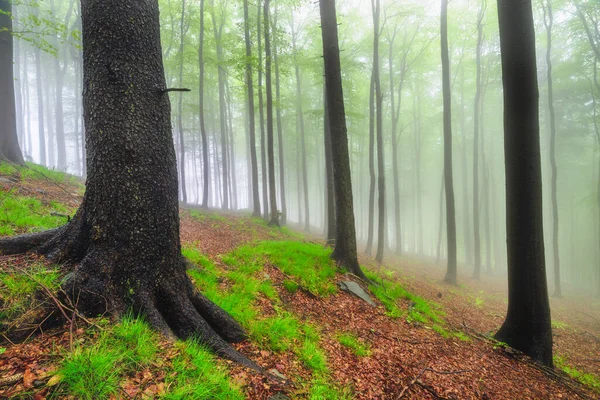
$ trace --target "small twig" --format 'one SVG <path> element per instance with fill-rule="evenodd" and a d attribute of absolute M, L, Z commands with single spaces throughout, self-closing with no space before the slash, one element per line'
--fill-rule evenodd
<path fill-rule="evenodd" d="M 414 379 L 406 386 L 405 386 L 399 394 L 398 399 L 404 398 L 403 397 L 409 388 L 413 386 L 417 381 L 425 372 L 428 368 L 429 367 L 424 367 Z"/>
<path fill-rule="evenodd" d="M 161 90 L 161 93 L 178 92 L 191 92 L 191 89 L 185 88 L 167 88 Z"/>

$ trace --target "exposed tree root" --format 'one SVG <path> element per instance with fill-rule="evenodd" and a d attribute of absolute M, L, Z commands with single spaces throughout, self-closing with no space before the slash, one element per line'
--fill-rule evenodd
<path fill-rule="evenodd" d="M 62 288 L 70 304 L 74 304 L 82 315 L 92 317 L 107 313 L 119 317 L 130 311 L 144 316 L 152 327 L 163 334 L 184 339 L 195 338 L 218 355 L 268 376 L 262 368 L 232 347 L 230 343 L 241 342 L 247 338 L 246 332 L 230 315 L 196 290 L 185 271 L 189 263 L 180 255 L 156 261 L 141 254 L 137 257 L 131 257 L 125 252 L 97 245 L 89 236 L 81 233 L 86 231 L 77 217 L 63 227 L 39 233 L 17 236 L 0 240 L 0 254 L 4 255 L 34 252 L 45 256 L 54 262 L 68 263 L 75 266 Z"/>

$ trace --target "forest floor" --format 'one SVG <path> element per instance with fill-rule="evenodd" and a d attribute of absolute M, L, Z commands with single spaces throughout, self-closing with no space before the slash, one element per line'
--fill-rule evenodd
<path fill-rule="evenodd" d="M 66 323 L 14 341 L 15 329 L 30 333 L 33 323 L 48 303 L 58 303 L 61 280 L 71 267 L 52 265 L 36 256 L 0 256 L 0 398 L 79 398 L 282 399 L 588 399 L 600 398 L 600 300 L 570 294 L 562 299 L 551 299 L 554 336 L 555 371 L 541 368 L 524 356 L 489 337 L 502 323 L 506 307 L 506 285 L 503 278 L 483 275 L 481 281 L 471 280 L 465 267 L 458 287 L 442 283 L 444 269 L 425 259 L 414 257 L 389 258 L 381 268 L 365 257 L 361 260 L 370 278 L 380 284 L 368 286 L 335 268 L 328 257 L 330 251 L 319 241 L 287 228 L 271 229 L 261 220 L 244 216 L 184 208 L 181 212 L 181 240 L 184 254 L 198 267 L 189 270 L 189 275 L 202 292 L 233 315 L 249 331 L 249 339 L 235 347 L 281 380 L 273 380 L 223 360 L 216 359 L 194 341 L 172 342 L 149 329 L 144 322 L 129 315 L 116 324 L 104 317 L 82 319 L 65 304 Z M 21 171 L 0 165 L 0 236 L 51 228 L 66 222 L 81 200 L 83 185 L 74 179 L 33 166 Z M 352 280 L 369 290 L 376 307 L 338 289 L 338 282 Z"/>

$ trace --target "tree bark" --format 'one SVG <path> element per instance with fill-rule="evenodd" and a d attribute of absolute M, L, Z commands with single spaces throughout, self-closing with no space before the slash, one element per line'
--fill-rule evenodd
<path fill-rule="evenodd" d="M 38 133 L 40 153 L 40 165 L 47 165 L 46 150 L 46 140 L 44 128 L 44 104 L 43 97 L 41 64 L 41 51 L 38 47 L 35 50 L 36 76 L 36 83 L 38 106 Z"/>
<path fill-rule="evenodd" d="M 444 114 L 443 116 L 444 122 L 444 168 L 446 211 L 447 247 L 447 270 L 445 281 L 451 284 L 457 285 L 456 233 L 455 210 L 452 164 L 452 141 L 451 108 L 450 69 L 448 46 L 447 19 L 447 12 L 448 0 L 442 0 L 441 23 L 441 47 L 443 79 Z"/>
<path fill-rule="evenodd" d="M 7 161 L 21 165 L 25 162 L 18 142 L 17 131 L 14 80 L 13 59 L 12 21 L 10 13 L 12 9 L 12 5 L 10 1 L 6 0 L 0 0 L 0 161 Z"/>
<path fill-rule="evenodd" d="M 257 15 L 257 25 L 258 47 L 259 60 L 258 75 L 258 89 L 259 111 L 261 138 L 261 162 L 262 182 L 263 204 L 264 209 L 263 213 L 263 217 L 267 222 L 269 219 L 269 207 L 268 184 L 268 174 L 267 165 L 266 144 L 263 93 L 262 81 L 263 77 L 263 58 L 261 37 L 262 29 L 261 19 L 262 11 L 262 0 L 257 1 L 258 8 Z"/>
<path fill-rule="evenodd" d="M 371 255 L 373 243 L 375 210 L 375 189 L 376 185 L 375 162 L 375 95 L 374 72 L 372 68 L 369 92 L 369 179 L 369 200 L 368 221 L 367 242 L 365 252 L 366 255 Z"/>
<path fill-rule="evenodd" d="M 209 152 L 209 147 L 205 123 L 204 100 L 205 60 L 204 62 L 204 39 L 205 31 L 204 16 L 205 0 L 200 0 L 200 22 L 199 45 L 199 89 L 199 113 L 201 137 L 202 142 L 203 174 L 203 183 L 202 206 L 204 208 L 208 208 L 210 175 Z"/>
<path fill-rule="evenodd" d="M 332 155 L 330 127 L 326 91 L 325 79 L 324 77 L 323 86 L 324 124 L 324 139 L 326 182 L 326 236 L 327 244 L 331 246 L 335 245 L 336 231 L 335 200 L 335 194 Z"/>
<path fill-rule="evenodd" d="M 498 0 L 498 5 L 504 96 L 506 203 L 507 244 L 508 252 L 508 277 L 509 291 L 507 317 L 495 337 L 530 356 L 536 361 L 552 367 L 552 334 L 545 265 L 542 205 L 542 186 L 538 110 L 538 92 L 534 26 L 531 1 Z"/>
<path fill-rule="evenodd" d="M 248 5 L 248 0 L 244 0 L 243 6 L 244 8 L 244 29 L 246 60 L 246 70 L 245 74 L 247 95 L 247 107 L 249 127 L 249 143 L 250 151 L 251 179 L 252 205 L 254 217 L 260 217 L 261 213 L 259 190 L 258 171 L 258 166 L 256 150 L 256 137 L 255 116 L 254 95 L 251 58 L 252 56 L 250 36 L 250 25 Z"/>
<path fill-rule="evenodd" d="M 177 112 L 177 123 L 180 146 L 180 155 L 179 159 L 181 179 L 181 186 L 182 200 L 184 204 L 187 204 L 186 176 L 185 159 L 185 144 L 183 128 L 183 92 L 180 92 L 178 97 Z M 185 11 L 186 13 L 185 4 L 186 6 L 185 0 L 182 0 L 181 10 L 180 33 L 179 60 L 179 69 L 178 74 L 179 88 L 183 87 L 184 42 L 184 38 L 187 32 L 187 28 L 185 25 Z"/>
<path fill-rule="evenodd" d="M 180 246 L 176 158 L 172 138 L 169 103 L 161 55 L 158 1 L 123 0 L 109 3 L 101 0 L 86 0 L 82 5 L 84 68 L 84 118 L 88 134 L 89 161 L 86 191 L 81 205 L 73 219 L 63 227 L 49 231 L 0 240 L 0 252 L 7 254 L 31 250 L 47 256 L 55 262 L 69 262 L 77 266 L 63 287 L 84 314 L 96 315 L 107 311 L 118 317 L 129 311 L 143 315 L 157 330 L 183 338 L 196 337 L 218 354 L 260 371 L 258 366 L 227 344 L 244 340 L 246 336 L 239 323 L 197 291 L 186 273 Z"/>
<path fill-rule="evenodd" d="M 331 135 L 335 192 L 336 212 L 336 241 L 334 250 L 331 256 L 338 264 L 352 273 L 366 280 L 366 278 L 359 265 L 356 244 L 356 238 L 352 195 L 352 187 L 350 163 L 341 74 L 337 26 L 337 20 L 335 8 L 335 0 L 319 0 L 322 33 L 323 53 L 328 111 Z"/>
<path fill-rule="evenodd" d="M 287 206 L 285 185 L 284 152 L 283 133 L 281 113 L 280 77 L 279 68 L 278 47 L 276 30 L 277 28 L 277 7 L 275 7 L 272 27 L 268 30 L 273 32 L 273 47 L 272 51 L 273 55 L 273 61 L 275 69 L 275 104 L 276 114 L 277 136 L 278 151 L 279 171 L 279 185 L 281 208 L 280 223 L 285 226 L 287 219 Z"/>
<path fill-rule="evenodd" d="M 269 225 L 274 226 L 279 226 L 279 212 L 277 206 L 277 199 L 275 179 L 274 135 L 273 118 L 273 105 L 271 67 L 272 63 L 270 30 L 269 13 L 269 8 L 270 0 L 264 0 L 264 23 L 265 55 L 266 95 L 267 121 L 267 146 L 268 168 L 269 191 L 270 205 L 270 216 Z"/>

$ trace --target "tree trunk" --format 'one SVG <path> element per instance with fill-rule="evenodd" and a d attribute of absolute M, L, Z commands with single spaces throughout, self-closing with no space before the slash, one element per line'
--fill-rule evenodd
<path fill-rule="evenodd" d="M 464 65 L 461 69 L 461 104 L 460 121 L 462 141 L 462 155 L 461 160 L 462 164 L 461 173 L 462 171 L 463 217 L 465 252 L 465 260 L 468 265 L 473 264 L 473 251 L 471 227 L 469 207 L 468 173 L 467 158 L 467 134 L 465 124 L 464 85 L 465 87 L 464 69 Z"/>
<path fill-rule="evenodd" d="M 183 92 L 180 92 L 178 97 L 177 112 L 177 123 L 180 146 L 180 155 L 179 159 L 181 179 L 181 186 L 182 200 L 184 204 L 187 204 L 186 176 L 185 159 L 185 144 L 183 128 Z M 181 10 L 180 33 L 179 60 L 178 83 L 180 88 L 183 87 L 183 75 L 184 53 L 184 38 L 187 32 L 187 28 L 185 25 L 185 0 L 182 0 Z"/>
<path fill-rule="evenodd" d="M 276 114 L 277 136 L 278 151 L 279 171 L 279 183 L 281 206 L 281 216 L 280 223 L 285 226 L 287 218 L 287 206 L 285 186 L 284 152 L 281 110 L 280 81 L 277 40 L 277 36 L 274 32 L 273 37 L 273 61 L 275 68 L 275 89 L 276 93 L 275 102 Z M 273 25 L 272 31 L 275 32 L 277 28 L 277 7 L 275 7 Z"/>
<path fill-rule="evenodd" d="M 416 172 L 416 185 L 417 219 L 417 229 L 418 233 L 415 233 L 417 244 L 416 248 L 418 254 L 423 254 L 423 229 L 422 206 L 421 167 L 421 146 L 422 148 L 421 139 L 421 98 L 415 94 L 414 97 L 415 101 L 414 106 L 415 113 L 414 122 L 415 127 L 414 132 L 414 137 Z"/>
<path fill-rule="evenodd" d="M 534 27 L 531 1 L 499 0 L 498 5 L 504 96 L 506 201 L 507 246 L 508 250 L 508 277 L 509 291 L 507 317 L 495 337 L 530 356 L 535 360 L 547 366 L 552 366 L 552 334 L 545 265 L 542 205 L 542 187 L 538 108 L 538 93 Z"/>
<path fill-rule="evenodd" d="M 439 200 L 439 214 L 438 233 L 437 237 L 438 237 L 437 245 L 436 260 L 436 264 L 439 264 L 441 260 L 441 252 L 443 232 L 443 220 L 444 210 L 443 203 L 445 191 L 445 174 L 443 171 L 442 175 L 440 191 Z"/>
<path fill-rule="evenodd" d="M 65 293 L 72 295 L 81 313 L 96 315 L 107 311 L 118 317 L 130 310 L 145 317 L 157 330 L 183 338 L 195 337 L 220 355 L 259 370 L 256 365 L 226 343 L 245 340 L 246 335 L 238 323 L 224 311 L 197 292 L 186 273 L 180 245 L 176 161 L 170 121 L 170 108 L 161 56 L 158 1 L 141 2 L 130 0 L 107 3 L 101 0 L 86 0 L 82 5 L 84 64 L 84 118 L 88 134 L 89 159 L 87 187 L 81 206 L 72 220 L 64 227 L 44 232 L 0 240 L 0 250 L 4 255 L 32 250 L 45 255 L 55 262 L 69 262 L 77 266 L 64 285 Z"/>
<path fill-rule="evenodd" d="M 350 162 L 342 85 L 337 26 L 337 21 L 334 0 L 320 0 L 320 9 L 325 77 L 326 81 L 326 89 L 332 148 L 336 210 L 336 241 L 334 250 L 331 256 L 337 263 L 352 273 L 366 280 L 358 262 L 352 194 L 352 188 Z"/>
<path fill-rule="evenodd" d="M 37 90 L 38 110 L 38 131 L 40 154 L 40 165 L 47 165 L 46 150 L 46 141 L 44 127 L 44 104 L 43 97 L 41 64 L 41 50 L 36 47 L 35 52 L 36 74 L 36 86 Z M 1 87 L 5 87 L 4 85 Z"/>
<path fill-rule="evenodd" d="M 452 141 L 451 108 L 450 69 L 448 46 L 447 21 L 447 12 L 448 0 L 442 0 L 441 23 L 441 47 L 443 79 L 444 115 L 444 174 L 445 184 L 447 244 L 447 270 L 445 281 L 451 284 L 457 285 L 456 235 L 455 210 L 452 164 Z"/>
<path fill-rule="evenodd" d="M 477 35 L 476 60 L 476 91 L 474 103 L 474 128 L 473 151 L 473 211 L 474 233 L 474 269 L 473 278 L 479 281 L 481 272 L 481 256 L 479 202 L 479 140 L 480 128 L 479 124 L 480 116 L 481 94 L 481 57 L 482 45 L 483 27 L 482 23 L 485 10 L 484 5 L 480 3 L 477 24 L 478 37 Z"/>
<path fill-rule="evenodd" d="M 204 85 L 205 73 L 204 50 L 204 33 L 205 29 L 204 20 L 204 12 L 205 0 L 200 0 L 200 22 L 199 45 L 199 99 L 199 112 L 200 126 L 202 145 L 203 171 L 203 183 L 202 208 L 208 208 L 210 175 L 209 152 L 209 147 L 205 123 L 204 100 Z"/>
<path fill-rule="evenodd" d="M 277 208 L 277 200 L 275 178 L 274 136 L 273 121 L 273 108 L 271 66 L 272 62 L 271 53 L 270 23 L 269 20 L 269 6 L 270 0 L 265 0 L 264 5 L 264 19 L 265 53 L 266 97 L 267 119 L 267 146 L 268 170 L 270 209 L 271 213 L 269 223 L 272 226 L 279 226 L 279 212 Z"/>
<path fill-rule="evenodd" d="M 372 69 L 369 93 L 369 175 L 370 179 L 369 184 L 369 200 L 368 221 L 367 242 L 365 252 L 366 255 L 371 255 L 373 243 L 374 227 L 374 220 L 375 210 L 374 212 L 376 179 L 375 170 L 375 95 L 374 72 Z"/>
<path fill-rule="evenodd" d="M 12 8 L 11 2 L 7 0 L 0 0 L 0 161 L 7 161 L 19 164 L 24 164 L 23 156 L 18 142 L 17 131 L 13 62 L 13 52 L 12 21 L 10 13 Z"/>
<path fill-rule="evenodd" d="M 294 24 L 292 18 L 292 44 L 294 56 L 294 60 L 296 83 L 296 105 L 297 121 L 299 129 L 301 149 L 302 168 L 302 179 L 304 207 L 304 228 L 306 232 L 310 232 L 310 213 L 308 189 L 307 159 L 306 150 L 305 130 L 302 100 L 302 96 L 301 77 L 297 57 L 297 49 L 296 44 L 297 38 L 296 33 L 294 30 Z"/>
<path fill-rule="evenodd" d="M 262 13 L 261 0 L 257 2 L 258 9 L 257 14 L 257 25 L 258 47 L 259 60 L 258 77 L 258 89 L 259 111 L 261 138 L 261 162 L 262 182 L 263 204 L 264 209 L 263 213 L 263 217 L 267 222 L 269 219 L 269 208 L 268 185 L 268 174 L 267 165 L 266 144 L 263 93 L 262 83 L 263 75 L 262 69 L 263 67 L 263 60 L 261 36 L 262 30 L 261 17 Z"/>
<path fill-rule="evenodd" d="M 327 102 L 325 81 L 324 79 L 323 84 L 324 126 L 324 139 L 326 182 L 326 234 L 327 244 L 331 246 L 335 245 L 336 232 L 335 199 L 335 194 L 333 170 L 331 140 L 330 127 Z"/>
<path fill-rule="evenodd" d="M 559 243 L 558 244 L 559 226 L 558 206 L 557 193 L 557 175 L 556 152 L 556 120 L 555 115 L 552 73 L 553 68 L 552 63 L 552 41 L 553 13 L 551 0 L 547 0 L 544 9 L 544 23 L 547 33 L 547 49 L 546 53 L 547 73 L 548 95 L 548 104 L 550 116 L 550 153 L 551 175 L 551 193 L 553 222 L 552 239 L 554 270 L 554 279 L 555 287 L 553 297 L 562 297 L 561 287 L 560 268 Z"/>
<path fill-rule="evenodd" d="M 222 32 L 224 25 L 223 20 L 225 16 L 221 15 L 221 20 L 217 28 L 216 14 L 213 5 L 212 16 L 212 20 L 216 47 L 218 76 L 219 104 L 219 114 L 220 128 L 221 144 L 222 186 L 223 194 L 221 207 L 225 210 L 229 210 L 229 191 L 228 182 L 229 176 L 227 162 L 227 135 L 226 118 L 225 89 L 225 82 L 224 59 L 222 45 Z"/>
<path fill-rule="evenodd" d="M 251 176 L 252 208 L 254 217 L 260 217 L 261 213 L 259 192 L 258 169 L 256 149 L 256 136 L 254 97 L 251 56 L 252 57 L 250 37 L 250 24 L 248 6 L 248 0 L 244 0 L 244 34 L 245 38 L 246 64 L 245 79 L 246 77 L 247 102 L 248 108 L 247 108 L 249 127 L 249 140 L 250 154 Z"/>
<path fill-rule="evenodd" d="M 386 225 L 385 220 L 385 176 L 383 138 L 383 97 L 381 88 L 379 47 L 380 29 L 380 0 L 372 0 L 374 27 L 374 43 L 373 62 L 376 104 L 377 148 L 378 184 L 378 239 L 377 250 L 375 259 L 380 264 L 383 260 L 385 240 Z"/>

